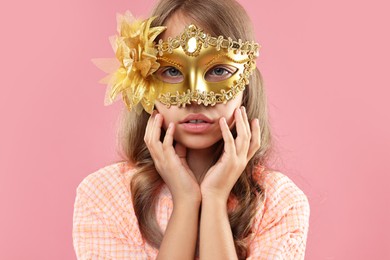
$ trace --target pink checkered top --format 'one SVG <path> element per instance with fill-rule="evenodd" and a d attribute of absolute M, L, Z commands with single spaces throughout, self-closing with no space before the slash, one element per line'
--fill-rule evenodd
<path fill-rule="evenodd" d="M 74 205 L 73 226 L 72 232 L 74 249 L 79 260 L 104 259 L 155 259 L 158 253 L 158 249 L 154 248 L 144 241 L 141 235 L 131 199 L 130 180 L 135 171 L 130 165 L 124 162 L 118 162 L 102 168 L 84 178 L 78 186 Z M 309 223 L 310 208 L 307 196 L 284 174 L 274 171 L 269 172 L 257 170 L 255 173 L 265 193 L 265 198 L 259 207 L 253 223 L 253 228 L 255 235 L 249 247 L 249 259 L 304 259 Z M 173 207 L 172 198 L 168 188 L 164 186 L 160 194 L 156 209 L 157 219 L 163 231 L 166 229 Z"/>

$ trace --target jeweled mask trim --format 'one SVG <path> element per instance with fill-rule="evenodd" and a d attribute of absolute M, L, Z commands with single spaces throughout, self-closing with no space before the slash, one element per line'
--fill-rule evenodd
<path fill-rule="evenodd" d="M 213 106 L 218 103 L 225 103 L 235 97 L 239 92 L 244 90 L 245 86 L 249 84 L 249 78 L 256 66 L 256 62 L 255 60 L 258 56 L 261 45 L 252 41 L 241 42 L 242 40 L 235 41 L 228 37 L 227 39 L 222 36 L 216 37 L 206 34 L 203 30 L 192 24 L 185 28 L 183 32 L 178 36 L 174 38 L 170 37 L 164 42 L 161 38 L 155 46 L 157 50 L 157 60 L 166 53 L 172 53 L 174 49 L 181 47 L 186 54 L 186 55 L 195 57 L 198 56 L 202 48 L 214 47 L 218 51 L 224 49 L 229 52 L 231 51 L 235 54 L 247 55 L 248 59 L 244 65 L 244 70 L 239 80 L 235 81 L 228 91 L 222 90 L 218 94 L 211 91 L 207 92 L 197 90 L 193 91 L 189 90 L 183 93 L 177 92 L 173 94 L 172 93 L 160 94 L 158 98 L 159 101 L 169 107 L 173 105 L 184 107 L 194 101 L 200 104 Z"/>

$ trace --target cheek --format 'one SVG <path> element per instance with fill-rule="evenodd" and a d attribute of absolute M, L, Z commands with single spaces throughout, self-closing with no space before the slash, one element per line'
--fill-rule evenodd
<path fill-rule="evenodd" d="M 162 127 L 165 129 L 167 129 L 168 125 L 169 119 L 168 117 L 169 113 L 167 113 L 167 109 L 163 104 L 159 103 L 155 103 L 155 108 L 159 114 L 163 116 L 163 123 Z"/>
<path fill-rule="evenodd" d="M 231 128 L 234 126 L 235 122 L 234 114 L 237 107 L 238 109 L 241 105 L 241 102 L 242 98 L 240 95 L 238 99 L 237 98 L 233 100 L 229 101 L 232 102 L 225 108 L 224 113 L 224 117 L 225 117 L 230 128 Z"/>
<path fill-rule="evenodd" d="M 228 106 L 226 107 L 221 107 L 220 113 L 220 117 L 224 117 L 225 118 L 227 123 L 230 129 L 234 124 L 235 123 L 234 116 L 234 112 L 236 107 L 234 106 Z"/>
<path fill-rule="evenodd" d="M 177 108 L 174 106 L 170 106 L 172 107 L 168 108 L 164 105 L 159 102 L 157 103 L 155 103 L 155 107 L 158 112 L 163 116 L 163 127 L 165 131 L 167 129 L 170 122 L 175 122 L 175 116 L 177 113 Z"/>
<path fill-rule="evenodd" d="M 233 111 L 232 110 L 229 114 L 225 115 L 226 120 L 229 127 L 230 128 L 232 128 L 233 127 L 235 123 L 234 114 L 234 108 Z"/>

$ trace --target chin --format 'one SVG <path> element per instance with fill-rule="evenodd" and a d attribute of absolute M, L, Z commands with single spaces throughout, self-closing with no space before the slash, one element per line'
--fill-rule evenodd
<path fill-rule="evenodd" d="M 184 145 L 187 149 L 204 149 L 209 148 L 218 142 L 219 139 L 217 140 L 214 138 L 207 137 L 200 135 L 197 136 L 185 137 L 184 140 L 180 140 L 181 138 L 180 139 L 179 137 L 177 141 Z"/>

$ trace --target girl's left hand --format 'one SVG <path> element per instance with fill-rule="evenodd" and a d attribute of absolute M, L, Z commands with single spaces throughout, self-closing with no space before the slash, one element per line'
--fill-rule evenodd
<path fill-rule="evenodd" d="M 214 199 L 222 200 L 226 202 L 233 187 L 244 170 L 249 161 L 260 147 L 261 138 L 260 137 L 260 128 L 258 119 L 252 120 L 250 127 L 245 109 L 242 105 L 241 109 L 237 108 L 234 113 L 234 117 L 236 122 L 237 137 L 234 139 L 226 122 L 225 118 L 221 118 L 219 122 L 224 142 L 224 150 L 221 156 L 215 165 L 211 167 L 205 176 L 200 186 L 202 195 L 202 200 L 211 198 Z"/>

